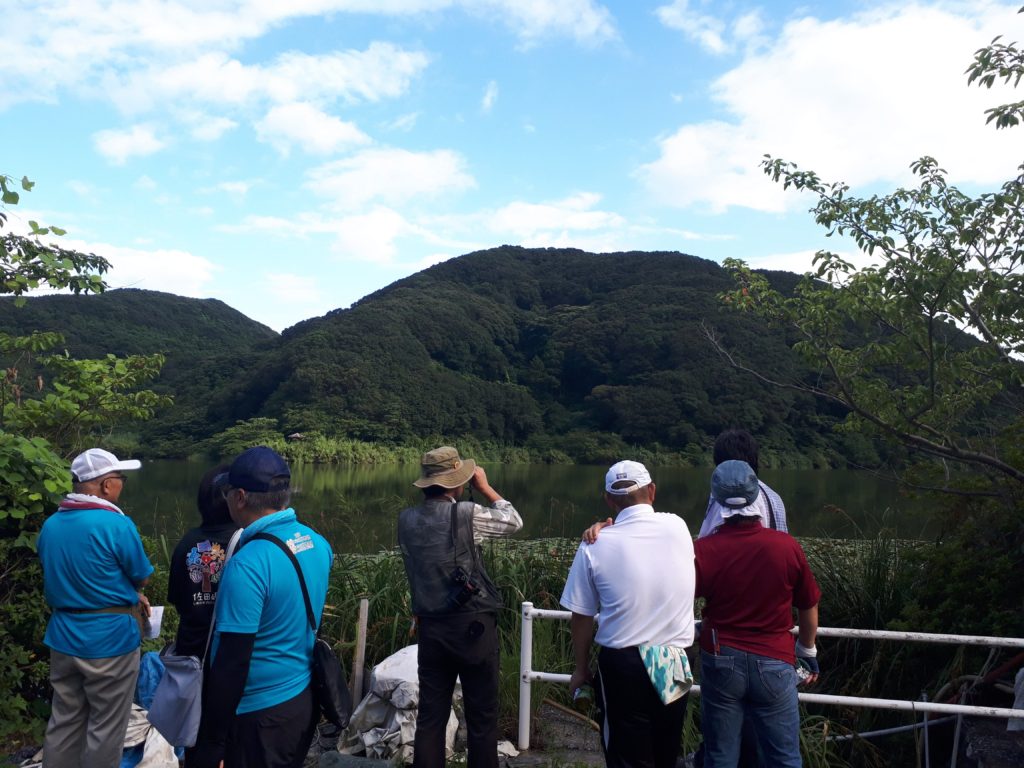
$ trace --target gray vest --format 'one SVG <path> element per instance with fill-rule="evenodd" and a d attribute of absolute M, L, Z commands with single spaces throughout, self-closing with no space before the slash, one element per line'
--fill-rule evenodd
<path fill-rule="evenodd" d="M 473 502 L 459 502 L 455 510 L 457 519 L 453 522 L 453 503 L 446 498 L 424 500 L 422 505 L 402 510 L 398 523 L 398 539 L 411 591 L 413 613 L 417 616 L 430 616 L 466 612 L 495 612 L 501 605 L 500 595 L 485 571 L 479 550 L 473 539 Z M 480 590 L 475 594 L 466 594 L 470 587 L 452 578 L 459 568 L 466 577 L 466 582 Z"/>

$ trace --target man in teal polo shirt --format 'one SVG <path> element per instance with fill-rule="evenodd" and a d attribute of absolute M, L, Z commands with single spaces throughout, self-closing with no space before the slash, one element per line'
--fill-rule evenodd
<path fill-rule="evenodd" d="M 120 764 L 128 719 L 139 669 L 140 623 L 143 614 L 148 615 L 148 603 L 140 591 L 153 571 L 134 523 L 116 505 L 128 477 L 123 473 L 140 468 L 139 460 L 119 460 L 110 452 L 95 447 L 77 456 L 71 464 L 73 491 L 63 499 L 57 511 L 44 522 L 37 542 L 43 572 L 45 598 L 52 611 L 43 642 L 51 649 L 50 679 L 53 689 L 52 710 L 44 741 L 43 765 L 47 768 L 112 768 Z"/>
<path fill-rule="evenodd" d="M 283 542 L 299 562 L 318 625 L 321 618 L 333 556 L 328 542 L 314 530 L 298 522 L 290 503 L 290 471 L 284 459 L 271 449 L 260 445 L 238 455 L 220 482 L 233 520 L 243 529 L 237 553 L 229 560 L 222 577 L 216 602 L 213 659 L 205 690 L 202 720 L 197 745 L 186 757 L 188 768 L 216 768 L 222 759 L 226 768 L 299 768 L 306 756 L 319 716 L 310 687 L 314 631 L 309 625 L 298 575 L 290 558 L 274 543 L 255 536 L 267 533 Z"/>

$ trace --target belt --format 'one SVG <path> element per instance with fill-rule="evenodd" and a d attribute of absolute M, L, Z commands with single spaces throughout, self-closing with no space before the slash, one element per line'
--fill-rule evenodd
<path fill-rule="evenodd" d="M 138 625 L 140 636 L 140 642 L 145 636 L 145 618 L 141 603 L 130 606 L 116 606 L 94 609 L 84 609 L 62 608 L 55 609 L 61 612 L 80 615 L 85 614 L 116 614 L 134 616 Z"/>

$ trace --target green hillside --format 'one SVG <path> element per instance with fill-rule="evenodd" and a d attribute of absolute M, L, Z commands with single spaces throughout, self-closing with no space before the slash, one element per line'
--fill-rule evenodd
<path fill-rule="evenodd" d="M 568 249 L 528 249 L 507 246 L 462 256 L 413 275 L 367 297 L 351 308 L 303 322 L 283 333 L 279 345 L 210 404 L 210 424 L 223 427 L 254 416 L 274 417 L 285 431 L 315 432 L 397 444 L 432 435 L 454 439 L 461 436 L 529 447 L 535 455 L 558 452 L 579 460 L 603 460 L 624 445 L 637 444 L 697 458 L 724 427 L 744 424 L 790 462 L 843 463 L 843 454 L 862 461 L 872 458 L 870 445 L 843 445 L 830 428 L 842 414 L 826 411 L 810 397 L 769 388 L 725 366 L 706 338 L 701 326 L 713 326 L 728 345 L 742 349 L 752 363 L 799 373 L 799 363 L 780 335 L 767 331 L 756 319 L 723 309 L 716 295 L 732 285 L 717 263 L 677 253 L 624 253 L 596 255 Z M 782 288 L 791 288 L 797 277 L 782 273 L 771 276 Z"/>
<path fill-rule="evenodd" d="M 810 465 L 874 461 L 874 449 L 862 439 L 835 434 L 831 428 L 842 416 L 803 394 L 766 387 L 726 366 L 707 340 L 704 328 L 714 328 L 727 346 L 742 350 L 746 360 L 779 374 L 808 375 L 782 337 L 752 317 L 724 309 L 716 296 L 732 284 L 715 262 L 677 253 L 592 254 L 570 249 L 528 249 L 506 246 L 462 256 L 403 279 L 343 310 L 303 322 L 278 335 L 218 301 L 190 299 L 151 291 L 117 290 L 97 296 L 52 296 L 30 299 L 22 309 L 0 300 L 0 327 L 8 331 L 60 330 L 74 356 L 163 352 L 168 359 L 156 389 L 174 395 L 176 404 L 131 434 L 143 456 L 180 456 L 201 451 L 205 440 L 244 419 L 275 418 L 282 434 L 296 431 L 401 446 L 433 439 L 466 439 L 527 448 L 531 456 L 549 460 L 603 461 L 635 445 L 684 461 L 703 461 L 716 433 L 729 426 L 744 425 L 761 438 L 769 462 Z M 774 272 L 769 278 L 784 291 L 796 284 L 795 275 Z"/>
<path fill-rule="evenodd" d="M 142 454 L 188 455 L 199 438 L 207 435 L 206 404 L 213 393 L 224 388 L 254 349 L 262 349 L 274 344 L 279 334 L 217 300 L 187 298 L 167 293 L 135 289 L 116 289 L 97 295 L 54 295 L 30 298 L 23 307 L 16 307 L 12 298 L 0 298 L 0 330 L 17 335 L 37 330 L 61 332 L 66 342 L 55 351 L 67 350 L 75 358 L 95 358 L 109 353 L 123 355 L 162 353 L 167 357 L 161 376 L 150 388 L 174 396 L 174 406 L 158 413 L 153 422 L 138 426 Z"/>

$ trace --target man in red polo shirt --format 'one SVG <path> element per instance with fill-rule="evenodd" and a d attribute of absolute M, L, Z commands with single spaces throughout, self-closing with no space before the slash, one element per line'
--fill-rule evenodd
<path fill-rule="evenodd" d="M 700 635 L 702 726 L 706 747 L 705 768 L 735 767 L 739 758 L 740 732 L 745 717 L 754 723 L 764 761 L 774 767 L 800 766 L 796 657 L 800 657 L 811 674 L 802 682 L 809 684 L 817 680 L 816 638 L 820 592 L 800 545 L 788 534 L 762 527 L 760 509 L 754 504 L 760 491 L 756 475 L 745 461 L 725 461 L 716 468 L 712 478 L 712 496 L 722 507 L 723 525 L 712 535 L 695 542 L 696 571 L 696 596 L 706 598 Z M 794 606 L 799 615 L 799 635 L 795 647 L 790 631 Z"/>

